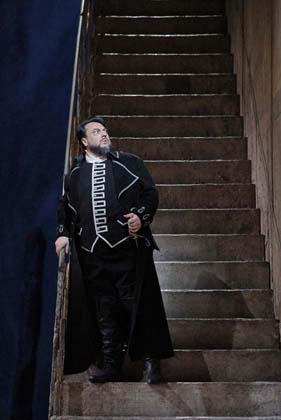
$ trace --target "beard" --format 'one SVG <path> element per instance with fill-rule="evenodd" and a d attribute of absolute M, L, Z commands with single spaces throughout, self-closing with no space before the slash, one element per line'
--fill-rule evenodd
<path fill-rule="evenodd" d="M 110 152 L 112 148 L 112 146 L 110 142 L 109 144 L 105 146 L 101 146 L 89 145 L 89 147 L 88 147 L 91 152 L 97 155 L 103 156 Z"/>

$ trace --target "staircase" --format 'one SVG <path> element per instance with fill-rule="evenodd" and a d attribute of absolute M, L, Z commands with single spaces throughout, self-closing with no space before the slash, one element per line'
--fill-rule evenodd
<path fill-rule="evenodd" d="M 260 212 L 255 207 L 255 187 L 251 182 L 251 168 L 247 156 L 247 141 L 243 136 L 243 120 L 239 113 L 239 98 L 236 93 L 236 84 L 224 11 L 224 0 L 140 0 L 136 2 L 128 0 L 107 0 L 102 3 L 96 26 L 97 34 L 91 114 L 103 115 L 108 123 L 114 148 L 134 153 L 143 157 L 156 182 L 160 195 L 160 208 L 153 223 L 153 232 L 161 251 L 154 254 L 171 334 L 177 357 L 162 362 L 163 372 L 168 382 L 160 385 L 150 386 L 140 381 L 142 367 L 140 363 L 131 364 L 126 367 L 128 382 L 95 385 L 88 382 L 86 373 L 65 376 L 63 383 L 63 412 L 61 416 L 53 416 L 52 420 L 135 420 L 237 418 L 281 418 L 281 360 L 278 323 L 274 318 L 272 291 L 269 287 L 269 265 L 264 260 L 264 236 L 260 234 Z"/>

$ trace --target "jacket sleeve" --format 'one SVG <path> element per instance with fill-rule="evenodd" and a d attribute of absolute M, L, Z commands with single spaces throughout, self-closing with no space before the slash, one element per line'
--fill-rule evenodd
<path fill-rule="evenodd" d="M 143 227 L 148 226 L 152 222 L 158 206 L 159 202 L 159 195 L 152 177 L 146 167 L 142 159 L 140 157 L 137 162 L 138 162 L 138 166 L 141 185 L 142 190 L 140 196 L 137 206 L 131 208 L 130 211 L 136 214 L 140 219 Z"/>
<path fill-rule="evenodd" d="M 69 183 L 69 175 L 65 175 L 64 182 L 64 194 L 60 197 L 58 205 L 57 214 L 57 218 L 58 222 L 56 231 L 57 237 L 57 238 L 61 236 L 71 237 L 71 221 L 69 209 L 68 205 L 69 199 L 68 201 Z"/>

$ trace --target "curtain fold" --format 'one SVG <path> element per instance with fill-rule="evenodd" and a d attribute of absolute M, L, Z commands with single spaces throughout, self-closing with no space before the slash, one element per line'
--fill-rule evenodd
<path fill-rule="evenodd" d="M 18 360 L 25 360 L 24 353 L 29 354 L 28 340 L 22 345 L 23 320 L 27 312 L 24 304 L 25 288 L 27 268 L 26 263 L 26 242 L 34 231 L 40 231 L 40 239 L 45 245 L 43 258 L 41 259 L 42 269 L 38 278 L 40 282 L 41 303 L 35 312 L 39 314 L 37 329 L 36 343 L 34 355 L 34 378 L 32 416 L 29 420 L 47 420 L 56 293 L 57 273 L 57 258 L 54 251 L 57 200 L 61 194 L 69 109 L 75 52 L 81 0 L 49 0 L 44 2 L 37 0 L 15 0 L 0 3 L 1 96 L 0 101 L 1 117 L 1 134 L 0 151 L 1 155 L 0 174 L 1 213 L 0 270 L 1 285 L 0 300 L 0 339 L 0 420 L 12 420 L 11 412 L 17 413 L 16 385 L 18 381 Z"/>

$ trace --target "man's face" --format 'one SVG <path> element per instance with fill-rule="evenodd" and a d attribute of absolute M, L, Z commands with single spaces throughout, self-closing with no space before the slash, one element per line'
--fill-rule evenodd
<path fill-rule="evenodd" d="M 111 150 L 111 142 L 107 130 L 101 123 L 95 122 L 90 122 L 85 126 L 86 136 L 81 139 L 87 151 L 89 151 L 98 155 L 104 155 Z"/>

